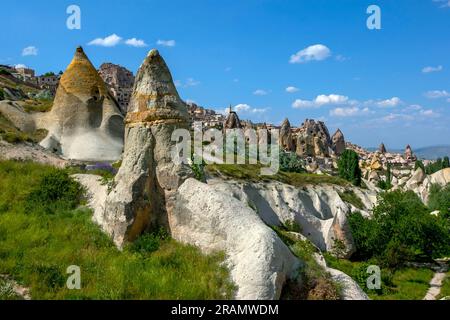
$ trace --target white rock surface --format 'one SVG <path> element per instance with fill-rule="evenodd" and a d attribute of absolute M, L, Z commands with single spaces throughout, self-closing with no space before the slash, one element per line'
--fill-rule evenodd
<path fill-rule="evenodd" d="M 209 185 L 201 183 L 194 179 L 188 179 L 178 190 L 177 204 L 169 218 L 172 235 L 176 240 L 198 246 L 203 252 L 224 251 L 227 255 L 232 279 L 238 287 L 236 299 L 278 299 L 286 279 L 294 276 L 300 265 L 298 260 L 272 230 L 263 223 L 257 214 L 244 203 L 231 196 L 220 191 Z"/>

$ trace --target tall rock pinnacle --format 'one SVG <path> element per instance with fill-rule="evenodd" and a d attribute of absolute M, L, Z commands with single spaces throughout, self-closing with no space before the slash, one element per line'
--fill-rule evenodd
<path fill-rule="evenodd" d="M 291 129 L 291 125 L 288 119 L 286 118 L 283 122 L 281 126 L 280 133 L 280 140 L 281 146 L 283 150 L 291 152 L 291 151 L 295 151 L 295 145 L 294 140 L 292 136 Z"/>
<path fill-rule="evenodd" d="M 61 78 L 52 109 L 49 113 L 42 116 L 38 121 L 38 126 L 45 128 L 49 131 L 48 136 L 41 142 L 42 146 L 70 159 L 99 161 L 104 160 L 114 160 L 119 159 L 123 149 L 123 136 L 124 132 L 123 117 L 120 112 L 117 103 L 108 91 L 105 84 L 88 58 L 81 47 L 78 47 L 72 61 Z"/>
<path fill-rule="evenodd" d="M 171 136 L 174 130 L 178 128 L 189 129 L 187 106 L 180 98 L 174 84 L 169 69 L 157 50 L 151 50 L 137 73 L 134 89 L 126 119 L 126 129 L 125 148 L 122 165 L 115 179 L 115 187 L 108 196 L 105 206 L 103 229 L 111 235 L 116 245 L 120 246 L 135 239 L 142 233 L 156 226 L 168 227 L 174 205 L 175 197 L 178 188 L 185 180 L 193 175 L 191 170 L 187 165 L 173 163 L 170 152 L 175 143 L 171 141 Z"/>

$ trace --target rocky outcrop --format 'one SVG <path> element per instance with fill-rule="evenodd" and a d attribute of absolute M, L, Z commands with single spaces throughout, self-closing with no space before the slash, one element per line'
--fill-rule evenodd
<path fill-rule="evenodd" d="M 328 157 L 330 154 L 331 143 L 331 139 L 327 128 L 323 122 L 306 119 L 306 120 L 295 134 L 296 138 L 296 153 L 301 157 Z"/>
<path fill-rule="evenodd" d="M 242 129 L 241 121 L 240 120 L 236 112 L 232 111 L 230 107 L 230 109 L 229 113 L 225 121 L 223 126 L 224 128 L 224 130 L 229 129 Z"/>
<path fill-rule="evenodd" d="M 380 147 L 379 145 L 379 153 L 383 154 L 387 153 L 386 147 L 385 147 L 384 143 L 381 143 Z"/>
<path fill-rule="evenodd" d="M 292 136 L 291 129 L 291 125 L 288 119 L 286 118 L 283 122 L 281 126 L 280 133 L 280 144 L 282 149 L 289 152 L 295 151 L 295 144 Z"/>
<path fill-rule="evenodd" d="M 116 100 L 123 115 L 126 115 L 128 111 L 128 106 L 132 95 L 133 87 L 135 79 L 132 72 L 121 66 L 110 63 L 105 63 L 100 66 L 99 70 L 99 74 L 107 85 L 110 91 L 113 95 Z"/>
<path fill-rule="evenodd" d="M 376 192 L 372 190 L 362 190 L 355 187 L 349 187 L 352 191 L 364 204 L 364 208 L 357 208 L 351 204 L 344 202 L 340 196 L 347 189 L 343 187 L 331 185 L 309 186 L 298 188 L 278 182 L 252 183 L 245 183 L 234 181 L 226 181 L 219 179 L 213 179 L 208 182 L 223 194 L 229 194 L 254 208 L 267 225 L 278 226 L 294 221 L 300 225 L 304 236 L 320 249 L 324 251 L 332 251 L 335 245 L 336 240 L 341 240 L 346 247 L 346 255 L 350 256 L 355 249 L 347 220 L 347 213 L 354 211 L 360 211 L 366 216 L 370 216 L 370 211 L 377 201 Z"/>
<path fill-rule="evenodd" d="M 122 165 L 114 181 L 114 187 L 107 197 L 103 219 L 104 223 L 103 228 L 114 240 L 119 247 L 128 241 L 132 241 L 142 233 L 156 225 L 168 226 L 168 217 L 173 209 L 175 196 L 178 188 L 192 173 L 188 166 L 175 164 L 171 156 L 171 151 L 174 144 L 171 140 L 172 132 L 178 128 L 189 128 L 186 104 L 180 99 L 169 70 L 165 62 L 157 50 L 151 50 L 138 71 L 128 114 L 126 120 L 125 151 L 123 157 Z"/>
<path fill-rule="evenodd" d="M 410 145 L 407 145 L 405 150 L 404 157 L 407 161 L 416 161 L 417 159 L 417 158 L 413 153 L 412 149 Z"/>
<path fill-rule="evenodd" d="M 338 129 L 331 139 L 332 141 L 332 148 L 335 154 L 335 155 L 339 156 L 345 151 L 346 147 L 345 137 L 340 129 Z"/>
<path fill-rule="evenodd" d="M 431 175 L 425 175 L 420 167 L 413 174 L 406 182 L 402 189 L 406 190 L 410 190 L 414 192 L 421 198 L 424 203 L 428 203 L 430 192 L 431 187 L 434 183 L 441 186 L 445 186 L 450 183 L 450 168 L 443 169 Z"/>
<path fill-rule="evenodd" d="M 11 101 L 0 101 L 0 114 L 13 124 L 17 128 L 22 131 L 28 133 L 32 133 L 36 131 L 36 125 L 34 119 L 28 114 L 24 110 L 19 103 Z"/>
<path fill-rule="evenodd" d="M 235 299 L 255 299 L 260 300 L 279 299 L 284 282 L 289 278 L 295 277 L 300 264 L 288 248 L 269 227 L 265 225 L 255 212 L 244 203 L 213 187 L 189 178 L 179 189 L 176 205 L 170 220 L 172 236 L 179 241 L 196 245 L 206 252 L 224 251 L 227 255 L 227 263 L 231 271 L 231 277 L 238 288 Z"/>
<path fill-rule="evenodd" d="M 80 46 L 76 51 L 74 58 L 61 78 L 52 109 L 47 115 L 37 115 L 36 122 L 38 128 L 46 128 L 49 132 L 47 137 L 41 142 L 42 146 L 69 159 L 86 160 L 115 160 L 119 159 L 123 150 L 123 137 L 124 131 L 123 118 L 114 99 L 109 93 L 105 84 L 85 54 Z"/>

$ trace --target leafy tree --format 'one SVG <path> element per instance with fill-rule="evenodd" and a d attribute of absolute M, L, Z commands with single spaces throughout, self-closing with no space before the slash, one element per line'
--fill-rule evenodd
<path fill-rule="evenodd" d="M 355 258 L 366 260 L 372 258 L 376 258 L 380 264 L 392 267 L 398 267 L 406 261 L 417 260 L 428 260 L 450 254 L 450 236 L 447 219 L 430 215 L 429 210 L 412 191 L 404 192 L 398 191 L 382 193 L 379 198 L 378 204 L 373 210 L 373 219 L 366 219 L 359 212 L 349 215 L 349 223 L 357 250 Z"/>
<path fill-rule="evenodd" d="M 446 158 L 445 156 L 443 160 L 442 167 L 443 169 L 448 168 L 450 167 L 450 161 L 448 156 L 446 156 Z"/>
<path fill-rule="evenodd" d="M 417 160 L 415 163 L 415 165 L 414 170 L 418 170 L 416 169 L 420 168 L 424 171 L 422 172 L 425 172 L 425 167 L 422 161 L 421 160 Z"/>
<path fill-rule="evenodd" d="M 280 155 L 280 170 L 286 172 L 301 173 L 305 172 L 301 158 L 299 157 L 294 153 L 281 152 Z"/>
<path fill-rule="evenodd" d="M 351 182 L 356 186 L 361 186 L 361 178 L 362 174 L 359 165 L 359 159 L 357 154 L 355 151 L 346 149 L 342 154 L 338 162 L 338 166 L 339 176 L 344 179 Z"/>
<path fill-rule="evenodd" d="M 430 189 L 430 194 L 428 204 L 429 208 L 434 211 L 439 210 L 441 214 L 450 219 L 450 184 L 445 187 L 444 188 L 436 184 L 433 184 Z"/>

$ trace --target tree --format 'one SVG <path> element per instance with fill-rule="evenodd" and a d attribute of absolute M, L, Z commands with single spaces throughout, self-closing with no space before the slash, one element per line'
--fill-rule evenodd
<path fill-rule="evenodd" d="M 387 167 L 386 182 L 386 186 L 388 190 L 392 188 L 392 181 L 391 164 L 389 163 L 388 162 Z"/>
<path fill-rule="evenodd" d="M 358 155 L 355 151 L 346 149 L 342 154 L 338 162 L 338 166 L 339 176 L 344 179 L 351 182 L 356 186 L 361 186 L 361 178 L 362 174 L 359 165 L 359 160 Z"/>
<path fill-rule="evenodd" d="M 421 160 L 417 160 L 415 163 L 415 167 L 414 170 L 418 170 L 416 169 L 421 168 L 424 173 L 425 173 L 425 167 L 422 161 Z"/>
<path fill-rule="evenodd" d="M 448 156 L 447 156 L 443 158 L 442 167 L 443 169 L 448 168 L 450 167 L 450 161 Z"/>
<path fill-rule="evenodd" d="M 303 163 L 300 157 L 299 157 L 294 153 L 289 153 L 282 151 L 280 154 L 280 167 L 281 171 L 288 172 L 298 173 L 302 173 L 306 171 L 303 166 Z"/>

